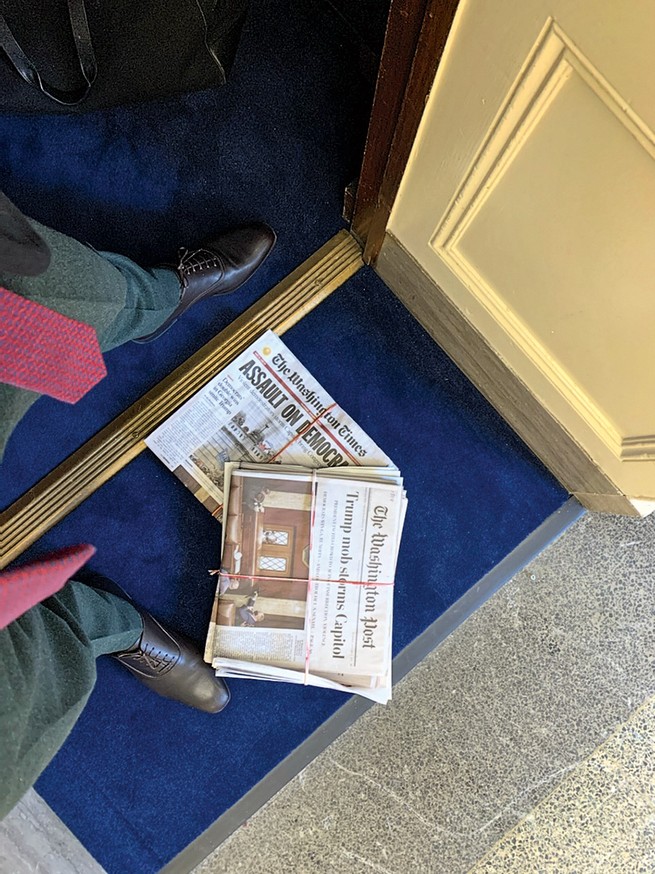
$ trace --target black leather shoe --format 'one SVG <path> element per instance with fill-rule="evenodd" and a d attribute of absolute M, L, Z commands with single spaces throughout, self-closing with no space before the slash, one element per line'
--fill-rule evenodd
<path fill-rule="evenodd" d="M 192 251 L 180 249 L 179 262 L 175 269 L 179 277 L 181 285 L 181 295 L 179 305 L 160 327 L 150 334 L 133 341 L 139 343 L 149 342 L 161 336 L 191 305 L 207 298 L 232 292 L 245 283 L 263 263 L 275 244 L 276 236 L 272 229 L 261 222 L 233 229 L 208 241 L 203 247 Z"/>
<path fill-rule="evenodd" d="M 224 709 L 230 700 L 230 693 L 225 683 L 215 675 L 213 669 L 203 661 L 201 654 L 192 643 L 180 635 L 168 631 L 146 611 L 136 608 L 142 617 L 144 630 L 137 644 L 132 650 L 111 654 L 153 691 L 165 697 L 179 701 L 187 705 L 207 712 L 216 713 Z"/>

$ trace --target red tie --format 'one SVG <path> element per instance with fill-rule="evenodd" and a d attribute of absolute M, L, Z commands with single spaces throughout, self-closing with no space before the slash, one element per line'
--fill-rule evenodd
<path fill-rule="evenodd" d="M 95 548 L 87 543 L 55 551 L 40 559 L 10 570 L 0 573 L 0 630 L 36 604 L 60 590 L 75 573 L 95 552 Z"/>
<path fill-rule="evenodd" d="M 0 381 L 51 396 L 70 403 L 75 402 L 107 374 L 95 331 L 91 326 L 62 315 L 40 304 L 28 300 L 4 288 L 0 288 Z"/>

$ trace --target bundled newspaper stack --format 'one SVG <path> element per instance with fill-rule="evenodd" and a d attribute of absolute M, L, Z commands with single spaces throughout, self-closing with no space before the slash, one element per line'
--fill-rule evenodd
<path fill-rule="evenodd" d="M 391 696 L 391 651 L 394 575 L 407 501 L 400 476 L 386 468 L 346 468 L 310 471 L 296 467 L 227 465 L 228 501 L 224 519 L 223 555 L 205 655 L 219 676 L 302 683 L 353 692 L 385 704 Z"/>
<path fill-rule="evenodd" d="M 205 654 L 219 675 L 289 681 L 348 690 L 385 703 L 390 698 L 393 580 L 406 504 L 401 476 L 390 460 L 330 396 L 274 333 L 267 331 L 147 438 L 148 446 L 224 526 L 221 570 Z"/>

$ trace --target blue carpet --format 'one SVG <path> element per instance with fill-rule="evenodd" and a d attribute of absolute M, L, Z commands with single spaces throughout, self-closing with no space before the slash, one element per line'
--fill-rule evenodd
<path fill-rule="evenodd" d="M 279 232 L 280 245 L 255 283 L 228 299 L 193 312 L 153 346 L 128 345 L 107 355 L 109 377 L 73 408 L 44 399 L 28 414 L 11 441 L 1 469 L 4 506 L 221 328 L 338 229 L 342 187 L 354 172 L 367 90 L 348 73 L 352 45 L 319 5 L 303 0 L 255 3 L 230 86 L 219 91 L 75 118 L 0 118 L 0 186 L 32 215 L 103 247 L 154 260 L 181 242 L 195 242 L 210 228 L 253 217 L 268 220 Z M 409 509 L 397 575 L 394 651 L 402 649 L 567 499 L 563 491 L 369 269 L 363 270 L 283 337 L 294 353 L 399 466 L 406 477 Z M 115 663 L 100 659 L 98 684 L 74 732 L 39 781 L 37 789 L 110 874 L 154 872 L 185 847 L 344 703 L 344 695 L 310 688 L 241 681 L 232 683 L 233 704 L 219 717 L 197 713 L 152 695 Z M 206 572 L 220 560 L 220 528 L 190 493 L 146 451 L 43 538 L 38 550 L 88 540 L 98 547 L 92 568 L 117 580 L 143 605 L 199 642 L 204 639 L 215 583 Z"/>

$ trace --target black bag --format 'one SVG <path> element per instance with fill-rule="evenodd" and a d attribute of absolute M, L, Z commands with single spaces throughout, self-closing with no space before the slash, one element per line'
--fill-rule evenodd
<path fill-rule="evenodd" d="M 0 78 L 0 111 L 43 112 L 82 111 L 200 89 L 224 83 L 234 57 L 249 0 L 0 0 Z"/>

